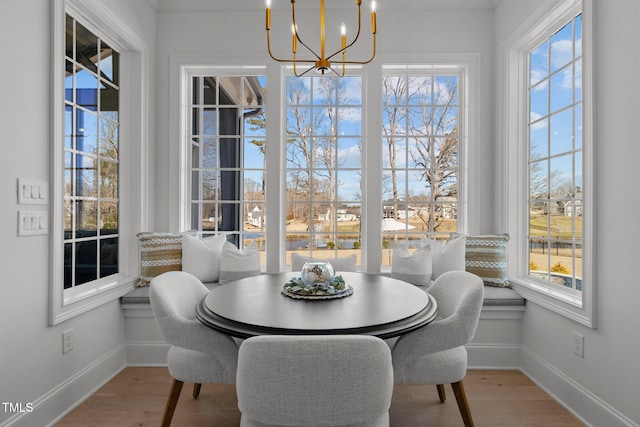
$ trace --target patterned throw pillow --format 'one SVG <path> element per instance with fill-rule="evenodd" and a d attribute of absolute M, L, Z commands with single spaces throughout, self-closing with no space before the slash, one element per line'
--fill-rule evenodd
<path fill-rule="evenodd" d="M 490 235 L 466 236 L 466 270 L 477 275 L 483 279 L 485 285 L 499 287 L 509 287 L 509 283 L 507 275 L 507 250 L 508 234 L 502 234 L 500 235 Z"/>
<path fill-rule="evenodd" d="M 424 246 L 411 253 L 402 248 L 394 248 L 391 269 L 391 277 L 411 283 L 417 286 L 428 286 L 431 280 L 432 274 L 432 256 L 430 246 Z"/>
<path fill-rule="evenodd" d="M 180 271 L 182 268 L 182 234 L 176 233 L 141 232 L 137 234 L 139 241 L 139 245 L 141 264 L 139 286 L 148 286 L 153 278 L 165 272 L 172 271 Z"/>
<path fill-rule="evenodd" d="M 218 282 L 220 274 L 220 262 L 222 254 L 222 249 L 226 239 L 226 235 L 218 235 L 201 239 L 196 236 L 185 234 L 182 241 L 182 270 L 193 275 L 203 282 Z"/>
<path fill-rule="evenodd" d="M 257 245 L 254 241 L 242 250 L 238 249 L 234 244 L 226 241 L 223 246 L 220 264 L 220 272 L 219 283 L 222 284 L 248 277 L 259 275 L 261 270 L 260 253 Z"/>
<path fill-rule="evenodd" d="M 426 238 L 422 239 L 422 246 L 430 245 L 432 252 L 432 279 L 434 280 L 444 273 L 450 271 L 465 271 L 465 242 L 466 240 L 464 235 L 452 235 L 451 240 L 447 242 Z"/>
<path fill-rule="evenodd" d="M 301 255 L 294 252 L 291 255 L 292 271 L 299 273 L 306 262 L 315 261 L 326 261 L 330 263 L 336 273 L 339 272 L 356 272 L 357 255 L 353 254 L 345 257 L 326 259 L 314 258 Z"/>

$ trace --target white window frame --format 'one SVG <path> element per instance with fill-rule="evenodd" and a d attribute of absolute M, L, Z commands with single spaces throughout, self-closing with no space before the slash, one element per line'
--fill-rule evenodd
<path fill-rule="evenodd" d="M 186 55 L 172 55 L 170 59 L 169 122 L 170 139 L 179 143 L 171 145 L 169 171 L 169 231 L 186 231 L 188 224 L 190 142 L 187 137 L 188 113 L 184 106 L 190 104 L 189 82 L 194 73 L 208 73 L 216 74 L 238 70 L 245 74 L 253 72 L 266 75 L 268 91 L 266 106 L 269 122 L 266 131 L 266 141 L 280 141 L 280 149 L 267 149 L 266 160 L 268 167 L 266 182 L 267 205 L 266 252 L 266 273 L 273 273 L 287 270 L 285 263 L 285 212 L 286 202 L 285 175 L 286 153 L 282 136 L 286 130 L 286 117 L 284 113 L 285 79 L 290 67 L 276 64 L 262 67 L 244 57 Z M 478 148 L 478 136 L 478 108 L 470 107 L 480 105 L 480 55 L 475 53 L 457 54 L 388 55 L 387 67 L 397 64 L 410 68 L 443 69 L 459 68 L 464 78 L 465 95 L 459 101 L 466 132 L 460 135 L 459 165 L 460 169 L 460 194 L 458 228 L 460 233 L 478 233 L 480 196 Z M 363 212 L 382 212 L 382 123 L 382 65 L 368 65 L 362 75 L 364 113 L 362 127 L 362 165 L 380 165 L 380 167 L 365 167 L 362 171 Z M 381 273 L 382 215 L 363 215 L 361 219 L 362 234 L 367 236 L 367 245 L 362 246 L 361 272 Z"/>
<path fill-rule="evenodd" d="M 361 80 L 361 103 L 358 104 L 362 111 L 361 124 L 361 169 L 360 167 L 361 177 L 360 188 L 363 196 L 360 201 L 361 219 L 361 231 L 360 235 L 361 241 L 366 243 L 361 246 L 360 251 L 360 257 L 357 262 L 359 270 L 366 271 L 366 264 L 367 254 L 371 249 L 371 241 L 368 234 L 365 230 L 365 225 L 367 222 L 368 204 L 364 196 L 368 172 L 365 165 L 366 149 L 367 118 L 369 115 L 368 110 L 369 106 L 366 100 L 367 92 L 367 76 L 362 67 L 357 65 L 345 66 L 346 71 L 344 76 L 359 77 Z M 288 77 L 294 76 L 293 70 L 293 66 L 285 66 L 281 68 L 281 89 L 283 102 L 280 110 L 282 133 L 280 150 L 282 153 L 281 161 L 283 166 L 280 174 L 282 177 L 282 183 L 286 183 L 287 167 L 287 148 L 286 144 L 287 116 L 286 82 Z M 281 268 L 287 269 L 292 266 L 286 264 L 286 231 L 282 232 L 282 255 L 280 263 Z M 288 200 L 286 184 L 283 184 L 281 191 L 282 207 L 281 205 L 282 212 L 286 212 Z M 281 225 L 283 230 L 287 229 L 284 219 Z M 336 248 L 336 256 L 340 257 L 339 250 Z M 341 170 L 338 166 L 335 171 Z M 309 254 L 305 252 L 304 255 L 308 256 Z M 308 75 L 310 78 L 314 75 Z"/>
<path fill-rule="evenodd" d="M 81 0 L 54 0 L 52 10 L 51 73 L 53 82 L 51 92 L 51 123 L 52 143 L 51 158 L 50 255 L 49 324 L 54 325 L 118 298 L 131 290 L 139 274 L 138 250 L 135 234 L 145 228 L 148 203 L 148 143 L 147 139 L 148 119 L 148 83 L 149 57 L 147 45 L 136 35 L 111 11 L 99 3 L 91 3 Z M 120 53 L 120 60 L 119 197 L 119 273 L 114 275 L 83 284 L 75 288 L 64 290 L 64 167 L 63 163 L 64 147 L 64 70 L 66 14 L 70 15 Z"/>
<path fill-rule="evenodd" d="M 463 233 L 466 228 L 467 211 L 466 207 L 468 182 L 466 171 L 468 140 L 467 126 L 469 109 L 467 92 L 468 78 L 468 67 L 464 65 L 433 66 L 429 65 L 414 65 L 412 66 L 383 66 L 383 78 L 388 76 L 399 77 L 429 77 L 434 78 L 442 76 L 455 76 L 458 80 L 458 103 L 456 107 L 458 110 L 457 121 L 460 131 L 458 135 L 457 154 L 458 162 L 456 166 L 456 182 L 458 186 L 458 195 L 456 203 L 458 213 L 456 217 L 456 232 Z M 401 238 L 411 235 L 412 231 L 401 230 L 398 234 Z M 409 167 L 407 163 L 404 168 L 396 168 L 400 172 L 405 172 L 414 169 Z M 433 206 L 436 201 L 430 200 L 426 203 Z M 411 140 L 411 135 L 403 136 L 399 137 Z M 434 238 L 437 233 L 432 231 L 433 235 L 428 237 Z M 383 173 L 391 169 L 386 169 Z"/>
<path fill-rule="evenodd" d="M 501 169 L 499 178 L 502 213 L 501 223 L 510 235 L 508 254 L 508 269 L 510 284 L 527 299 L 584 325 L 594 328 L 596 324 L 595 301 L 596 290 L 594 258 L 594 167 L 593 148 L 594 130 L 593 49 L 593 0 L 564 0 L 560 2 L 548 2 L 517 29 L 503 44 L 501 71 L 504 75 L 498 81 L 502 87 L 502 106 L 500 123 L 501 139 L 499 153 Z M 583 70 L 582 75 L 583 109 L 583 260 L 582 291 L 569 289 L 540 280 L 536 280 L 529 275 L 528 252 L 528 199 L 529 195 L 528 178 L 528 120 L 529 54 L 539 43 L 552 35 L 582 11 L 582 38 Z"/>
<path fill-rule="evenodd" d="M 459 79 L 459 123 L 461 130 L 458 142 L 458 210 L 457 229 L 459 234 L 479 233 L 480 193 L 479 158 L 481 152 L 479 148 L 478 111 L 481 104 L 479 87 L 480 75 L 480 54 L 433 54 L 418 58 L 414 57 L 408 58 L 403 55 L 382 65 L 376 74 L 368 77 L 381 83 L 383 76 L 391 74 L 395 71 L 407 73 L 442 73 L 457 74 Z M 374 200 L 379 204 L 376 208 L 381 214 L 370 219 L 369 238 L 377 237 L 373 244 L 369 243 L 369 265 L 381 266 L 382 245 L 382 92 L 381 84 L 376 84 L 373 93 L 369 90 L 370 98 L 368 115 L 371 119 L 368 129 L 376 137 L 368 139 L 380 145 L 380 150 L 369 150 L 374 152 L 372 157 L 368 157 L 369 164 L 379 164 L 381 168 L 366 168 L 367 172 L 377 174 L 377 176 L 369 176 L 367 181 L 375 183 L 367 193 L 369 200 Z M 390 267 L 371 268 L 368 272 L 390 272 Z"/>

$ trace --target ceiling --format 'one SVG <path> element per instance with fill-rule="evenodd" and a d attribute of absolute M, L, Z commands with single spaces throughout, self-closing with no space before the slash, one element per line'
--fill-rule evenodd
<path fill-rule="evenodd" d="M 156 10 L 169 12 L 190 11 L 204 11 L 225 9 L 232 10 L 252 10 L 264 8 L 264 0 L 147 0 Z M 461 10 L 494 10 L 502 0 L 377 0 L 378 10 L 383 11 L 386 7 L 414 9 L 427 9 L 434 10 L 438 9 Z M 326 7 L 351 7 L 351 3 L 344 0 L 328 0 Z M 289 7 L 290 3 L 288 0 L 272 0 L 272 8 Z M 299 0 L 296 7 L 305 7 L 305 3 L 310 4 L 309 0 Z M 367 4 L 368 0 L 363 1 Z"/>

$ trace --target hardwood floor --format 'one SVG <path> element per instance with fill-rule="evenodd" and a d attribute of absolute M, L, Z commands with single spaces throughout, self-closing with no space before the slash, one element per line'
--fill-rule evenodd
<path fill-rule="evenodd" d="M 579 420 L 518 371 L 484 370 L 470 370 L 463 381 L 476 427 L 506 426 L 510 427 L 529 426 L 560 427 L 584 426 Z M 167 368 L 142 368 L 132 367 L 124 370 L 55 425 L 61 427 L 92 427 L 159 426 L 171 381 Z M 447 401 L 443 404 L 439 403 L 436 387 L 429 385 L 396 385 L 391 408 L 391 427 L 431 426 L 456 427 L 463 425 L 451 387 L 446 385 Z M 186 426 L 191 427 L 205 426 L 226 427 L 238 426 L 240 415 L 237 405 L 234 385 L 220 385 L 204 384 L 199 398 L 194 400 L 191 395 L 193 384 L 185 384 L 172 423 L 174 427 Z"/>

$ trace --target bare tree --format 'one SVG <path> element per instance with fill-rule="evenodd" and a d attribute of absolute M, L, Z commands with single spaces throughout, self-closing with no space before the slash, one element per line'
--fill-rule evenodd
<path fill-rule="evenodd" d="M 310 201 L 312 194 L 315 201 L 326 201 L 330 221 L 330 231 L 335 231 L 336 207 L 335 201 L 337 188 L 336 165 L 337 126 L 342 114 L 338 105 L 346 102 L 346 90 L 341 80 L 334 77 L 317 77 L 312 79 L 306 78 L 296 79 L 292 78 L 287 86 L 287 151 L 288 171 L 287 175 L 288 199 L 293 202 L 296 210 L 300 209 L 302 204 L 294 202 Z M 315 215 L 309 204 L 305 208 L 304 216 L 312 223 Z M 323 100 L 321 108 L 313 106 L 312 91 Z M 289 212 L 296 217 L 300 217 L 300 212 Z M 311 88 L 305 86 L 311 81 Z"/>

